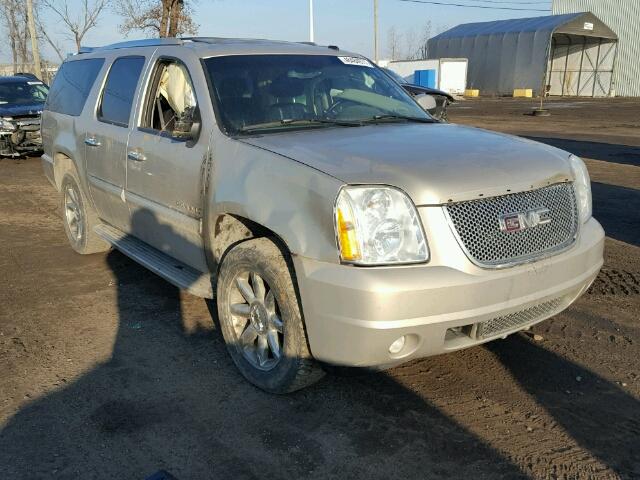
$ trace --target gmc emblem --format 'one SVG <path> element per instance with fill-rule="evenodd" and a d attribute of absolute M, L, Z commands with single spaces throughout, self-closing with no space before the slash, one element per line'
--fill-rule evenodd
<path fill-rule="evenodd" d="M 547 224 L 551 222 L 550 210 L 547 208 L 541 207 L 522 212 L 517 212 L 505 214 L 499 216 L 499 222 L 500 230 L 509 233 L 521 231 L 529 228 L 533 228 L 543 224 Z"/>

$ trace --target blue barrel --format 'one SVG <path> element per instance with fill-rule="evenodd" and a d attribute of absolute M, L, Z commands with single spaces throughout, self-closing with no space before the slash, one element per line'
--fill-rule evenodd
<path fill-rule="evenodd" d="M 436 69 L 429 69 L 427 70 L 416 70 L 414 73 L 414 84 L 425 87 L 434 88 L 436 87 Z"/>

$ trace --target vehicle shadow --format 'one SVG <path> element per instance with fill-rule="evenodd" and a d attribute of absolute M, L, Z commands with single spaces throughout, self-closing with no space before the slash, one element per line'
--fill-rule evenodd
<path fill-rule="evenodd" d="M 598 142 L 550 137 L 542 137 L 525 135 L 524 138 L 547 144 L 575 154 L 579 156 L 597 160 L 621 164 L 640 166 L 640 146 L 636 146 L 613 144 Z"/>
<path fill-rule="evenodd" d="M 486 349 L 493 353 L 508 370 L 524 391 L 533 397 L 534 401 L 544 409 L 575 442 L 622 478 L 640 478 L 640 452 L 637 447 L 640 443 L 640 402 L 618 386 L 589 370 L 538 345 L 521 335 L 516 335 L 504 342 L 492 342 L 485 345 Z"/>
<path fill-rule="evenodd" d="M 640 190 L 597 182 L 592 182 L 593 208 L 593 216 L 602 224 L 607 236 L 640 247 Z"/>
<path fill-rule="evenodd" d="M 112 478 L 143 479 L 163 469 L 180 479 L 216 478 L 243 479 L 272 478 L 528 478 L 518 466 L 443 412 L 382 372 L 353 377 L 330 376 L 311 388 L 284 397 L 267 394 L 247 383 L 234 367 L 218 330 L 215 305 L 181 292 L 115 250 L 106 254 L 106 263 L 115 278 L 118 322 L 111 357 L 96 365 L 74 381 L 28 403 L 3 425 L 0 431 L 0 468 L 3 478 L 20 479 L 59 478 Z M 210 309 L 213 317 L 204 318 Z"/>

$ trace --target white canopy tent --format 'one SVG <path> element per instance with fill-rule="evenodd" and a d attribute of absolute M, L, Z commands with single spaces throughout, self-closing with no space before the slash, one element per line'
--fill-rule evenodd
<path fill-rule="evenodd" d="M 428 58 L 459 57 L 468 57 L 467 88 L 479 89 L 482 94 L 509 95 L 517 88 L 532 88 L 537 95 L 545 85 L 551 95 L 608 96 L 611 90 L 617 43 L 617 35 L 590 12 L 458 25 L 428 41 Z"/>

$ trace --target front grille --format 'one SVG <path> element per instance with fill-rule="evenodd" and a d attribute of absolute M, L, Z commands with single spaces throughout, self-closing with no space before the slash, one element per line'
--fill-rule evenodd
<path fill-rule="evenodd" d="M 578 215 L 572 183 L 561 183 L 534 190 L 520 193 L 448 204 L 445 208 L 460 243 L 468 257 L 475 263 L 481 266 L 494 268 L 526 262 L 566 248 L 574 242 L 579 224 Z M 550 222 L 518 231 L 508 232 L 500 229 L 500 216 L 515 213 L 521 213 L 545 207 L 549 212 Z"/>
<path fill-rule="evenodd" d="M 567 297 L 560 297 L 524 309 L 516 312 L 475 324 L 471 329 L 470 336 L 478 340 L 492 337 L 517 328 L 533 322 L 537 320 L 541 320 L 549 317 L 556 313 L 566 306 L 567 302 Z"/>

